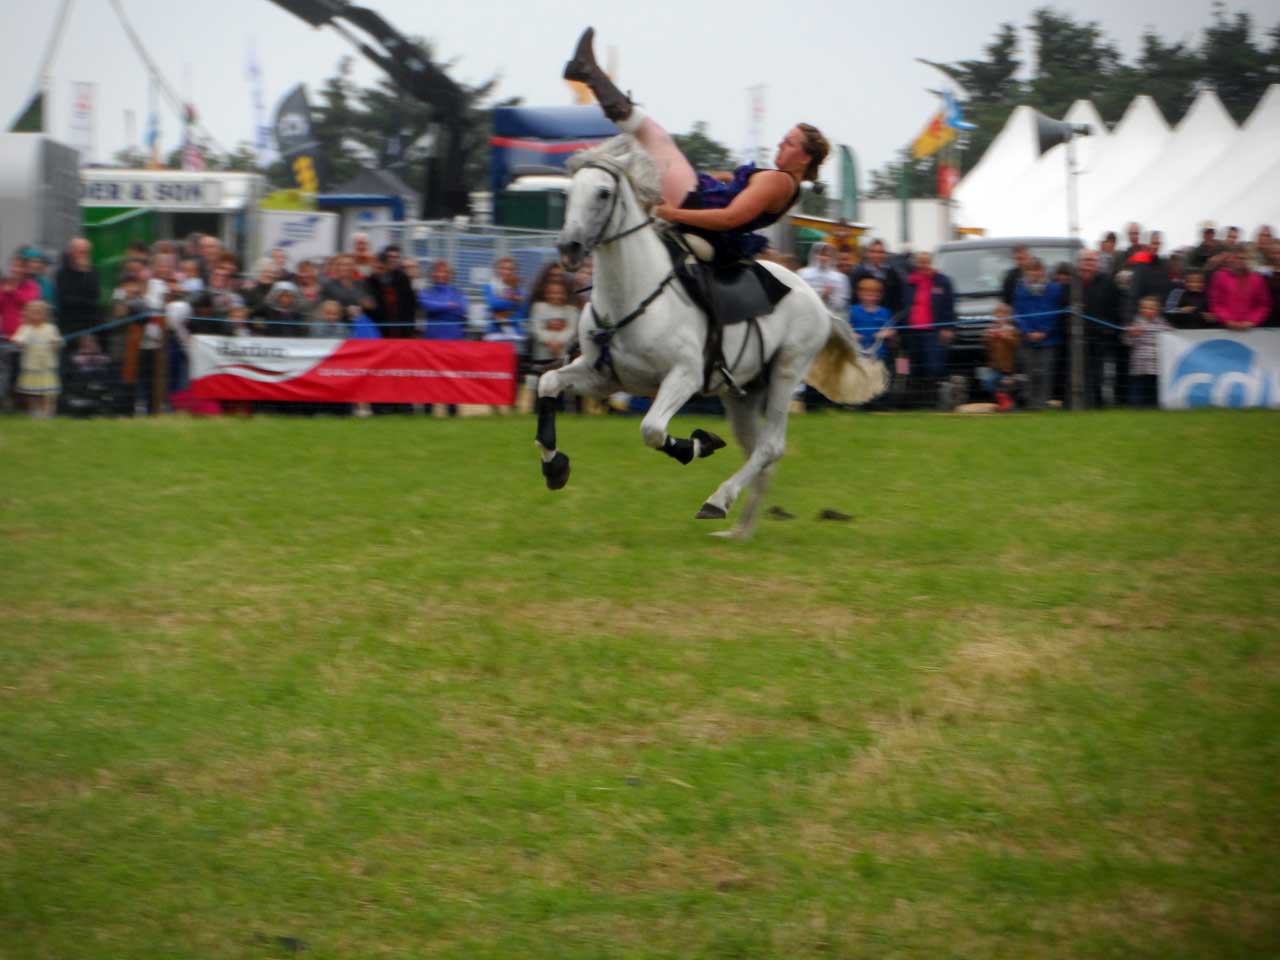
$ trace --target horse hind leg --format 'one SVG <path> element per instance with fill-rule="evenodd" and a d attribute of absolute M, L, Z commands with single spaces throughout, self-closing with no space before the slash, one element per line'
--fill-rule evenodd
<path fill-rule="evenodd" d="M 796 371 L 801 364 L 787 363 L 784 358 L 778 358 L 767 386 L 764 421 L 758 428 L 755 447 L 741 468 L 720 485 L 697 514 L 698 519 L 713 519 L 726 517 L 742 490 L 758 480 L 764 485 L 769 477 L 759 478 L 772 469 L 785 452 L 786 433 L 792 393 L 801 381 L 801 376 Z M 753 513 L 749 519 L 754 524 L 754 511 L 759 502 L 750 505 Z M 763 485 L 758 494 L 763 495 Z"/>
<path fill-rule="evenodd" d="M 735 436 L 746 457 L 750 457 L 754 452 L 761 423 L 761 409 L 764 399 L 763 390 L 757 390 L 742 398 L 726 397 L 723 402 Z M 742 541 L 750 539 L 754 532 L 759 509 L 774 468 L 770 465 L 758 473 L 748 489 L 748 495 L 736 523 L 731 529 L 713 531 L 713 536 Z"/>

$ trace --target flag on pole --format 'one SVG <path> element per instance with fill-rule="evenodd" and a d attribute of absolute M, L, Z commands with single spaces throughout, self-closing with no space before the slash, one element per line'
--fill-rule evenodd
<path fill-rule="evenodd" d="M 275 119 L 275 137 L 277 150 L 291 168 L 298 188 L 304 192 L 315 194 L 319 189 L 321 172 L 319 145 L 314 135 L 312 120 L 304 85 L 299 84 L 285 96 L 277 107 Z"/>
<path fill-rule="evenodd" d="M 145 140 L 148 151 L 148 168 L 153 169 L 161 169 L 161 163 L 159 142 L 160 138 L 160 124 L 156 96 L 155 82 L 153 78 L 149 84 L 149 110 Z"/>
<path fill-rule="evenodd" d="M 272 128 L 266 121 L 261 69 L 254 42 L 249 40 L 246 62 L 246 73 L 251 89 L 253 112 L 254 147 L 259 166 L 264 167 L 268 165 Z"/>
<path fill-rule="evenodd" d="M 951 199 L 955 187 L 959 180 L 959 171 L 955 166 L 943 163 L 938 165 L 938 194 L 941 199 Z"/>
<path fill-rule="evenodd" d="M 933 155 L 955 140 L 957 131 L 946 123 L 944 110 L 939 110 L 934 115 L 921 133 L 912 144 L 912 156 L 916 159 L 923 159 Z"/>
<path fill-rule="evenodd" d="M 961 105 L 951 90 L 946 90 L 942 92 L 943 104 L 946 125 L 955 131 L 971 131 L 977 129 L 976 125 L 965 120 Z"/>
<path fill-rule="evenodd" d="M 846 145 L 839 145 L 841 177 L 841 218 L 849 220 L 856 220 L 860 217 L 859 204 L 859 191 L 856 168 L 856 158 L 851 148 Z"/>
<path fill-rule="evenodd" d="M 36 92 L 9 128 L 9 132 L 43 132 L 44 126 L 44 98 L 43 89 Z"/>
<path fill-rule="evenodd" d="M 95 83 L 74 82 L 72 86 L 72 102 L 69 143 L 80 153 L 81 164 L 87 164 L 93 162 L 94 146 L 94 111 Z"/>
<path fill-rule="evenodd" d="M 202 150 L 193 133 L 193 128 L 196 122 L 196 112 L 193 104 L 187 103 L 184 109 L 184 128 L 182 152 L 182 169 L 186 171 L 203 172 L 206 168 L 206 163 Z"/>

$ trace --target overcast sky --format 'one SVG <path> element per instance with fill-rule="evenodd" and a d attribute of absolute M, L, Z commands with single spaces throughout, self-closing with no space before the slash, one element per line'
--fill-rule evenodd
<path fill-rule="evenodd" d="M 1003 20 L 1023 28 L 1023 61 L 1032 56 L 1025 26 L 1036 3 L 996 0 L 973 5 L 944 0 L 870 4 L 856 0 L 741 0 L 732 4 L 667 0 L 501 3 L 483 0 L 364 0 L 403 33 L 428 36 L 440 57 L 455 62 L 454 77 L 473 83 L 497 75 L 499 96 L 521 96 L 530 106 L 570 103 L 560 72 L 583 25 L 595 24 L 599 57 L 615 48 L 620 84 L 673 132 L 686 132 L 698 119 L 708 122 L 712 135 L 737 151 L 750 144 L 750 87 L 765 85 L 763 141 L 771 145 L 796 121 L 820 126 L 832 142 L 852 145 L 864 172 L 884 163 L 919 131 L 936 103 L 926 89 L 939 85 L 939 75 L 913 58 L 952 61 L 977 56 Z M 251 39 L 261 64 L 268 114 L 291 85 L 304 80 L 312 93 L 352 47 L 331 29 L 315 30 L 267 0 L 122 0 L 124 9 L 162 72 L 184 97 L 193 100 L 210 132 L 227 148 L 252 137 L 253 113 L 245 65 Z M 147 74 L 106 0 L 77 0 L 53 65 L 48 127 L 58 138 L 67 139 L 73 81 L 97 84 L 95 159 L 101 162 L 127 144 L 125 111 L 136 113 L 135 143 L 143 138 L 148 110 Z M 7 40 L 0 64 L 0 121 L 9 124 L 32 90 L 60 2 L 0 0 L 0 32 Z M 1194 41 L 1209 16 L 1211 0 L 1074 0 L 1068 8 L 1079 18 L 1098 20 L 1127 56 L 1134 55 L 1144 27 L 1155 26 L 1166 39 Z M 1276 0 L 1245 0 L 1228 6 L 1251 12 L 1261 29 L 1280 19 Z M 176 114 L 161 104 L 162 142 L 167 153 L 180 139 Z M 356 54 L 358 82 L 371 83 L 377 72 Z M 835 168 L 829 163 L 823 176 L 836 183 Z"/>

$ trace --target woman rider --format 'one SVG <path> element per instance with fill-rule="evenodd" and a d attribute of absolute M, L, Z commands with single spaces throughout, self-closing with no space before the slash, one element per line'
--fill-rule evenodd
<path fill-rule="evenodd" d="M 802 123 L 789 130 L 779 145 L 775 159 L 776 169 L 757 169 L 753 163 L 738 167 L 726 183 L 710 175 L 696 173 L 666 130 L 634 104 L 612 82 L 596 62 L 592 47 L 594 28 L 586 28 L 563 77 L 589 85 L 607 117 L 623 131 L 632 135 L 659 165 L 663 202 L 654 210 L 655 214 L 706 238 L 715 249 L 715 261 L 722 264 L 752 258 L 767 246 L 764 238 L 753 232 L 776 222 L 797 201 L 802 180 L 817 180 L 818 171 L 829 151 L 829 143 L 816 127 Z"/>

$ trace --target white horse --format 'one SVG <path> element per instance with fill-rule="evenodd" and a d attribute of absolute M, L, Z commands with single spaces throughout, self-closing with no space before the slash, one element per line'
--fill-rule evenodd
<path fill-rule="evenodd" d="M 725 444 L 713 434 L 697 429 L 689 439 L 668 436 L 671 417 L 703 387 L 707 319 L 674 278 L 671 259 L 649 212 L 659 199 L 657 165 L 634 139 L 625 133 L 570 159 L 572 175 L 559 247 L 563 266 L 575 271 L 589 254 L 595 254 L 591 303 L 583 309 L 579 329 L 581 356 L 564 367 L 543 373 L 538 382 L 538 440 L 547 487 L 559 490 L 569 479 L 569 459 L 557 447 L 555 427 L 556 398 L 566 389 L 604 398 L 618 391 L 654 398 L 640 426 L 644 443 L 684 463 L 708 456 Z M 699 519 L 724 519 L 744 489 L 751 489 L 735 528 L 717 534 L 746 540 L 752 533 L 761 501 L 774 467 L 784 453 L 789 410 L 795 390 L 803 380 L 838 403 L 862 403 L 885 390 L 883 365 L 862 355 L 847 319 L 831 314 L 814 291 L 795 274 L 775 263 L 764 264 L 791 291 L 760 321 L 758 335 L 744 322 L 723 329 L 723 351 L 734 383 L 743 385 L 744 397 L 717 375 L 710 388 L 719 394 L 747 461 L 712 493 L 695 516 Z"/>

